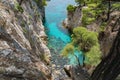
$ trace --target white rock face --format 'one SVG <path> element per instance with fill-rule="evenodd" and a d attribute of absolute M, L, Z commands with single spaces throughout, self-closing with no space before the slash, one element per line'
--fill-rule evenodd
<path fill-rule="evenodd" d="M 50 78 L 50 70 L 49 65 L 45 65 L 50 63 L 51 54 L 47 46 L 46 45 L 46 41 L 47 37 L 44 30 L 44 26 L 42 25 L 42 21 L 44 13 L 44 8 L 42 5 L 42 0 L 39 0 L 36 4 L 35 0 L 0 0 L 0 74 L 0 79 L 3 80 L 49 80 Z M 7 77 L 10 76 L 12 77 Z"/>

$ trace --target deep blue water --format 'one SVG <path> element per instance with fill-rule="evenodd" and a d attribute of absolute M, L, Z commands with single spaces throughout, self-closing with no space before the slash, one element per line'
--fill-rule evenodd
<path fill-rule="evenodd" d="M 67 13 L 66 8 L 68 4 L 75 4 L 74 0 L 51 0 L 51 2 L 50 0 L 45 8 L 45 10 L 46 20 L 44 24 L 46 29 L 46 32 L 48 36 L 48 46 L 50 49 L 53 57 L 52 58 L 54 62 L 53 63 L 61 65 L 65 65 L 67 63 L 66 61 L 68 60 L 65 60 L 59 57 L 59 55 L 61 51 L 64 47 L 65 45 L 71 41 L 70 35 L 69 35 L 67 30 L 66 29 L 62 27 L 62 21 L 67 17 Z M 77 63 L 76 59 L 74 55 L 69 55 L 69 57 L 68 57 L 70 61 L 68 62 L 71 64 L 77 64 Z M 78 57 L 79 55 L 79 58 L 78 58 L 80 62 L 81 65 L 82 63 L 83 57 L 81 57 L 81 52 L 76 52 L 76 50 L 74 54 Z"/>

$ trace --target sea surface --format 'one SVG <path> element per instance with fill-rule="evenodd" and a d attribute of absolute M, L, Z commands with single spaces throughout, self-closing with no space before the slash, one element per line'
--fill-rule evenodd
<path fill-rule="evenodd" d="M 64 58 L 60 56 L 61 52 L 65 45 L 71 41 L 71 39 L 70 35 L 67 30 L 68 29 L 65 29 L 62 25 L 63 19 L 64 21 L 66 17 L 67 19 L 67 11 L 66 9 L 69 4 L 71 4 L 75 5 L 75 4 L 74 0 L 52 0 L 47 2 L 47 6 L 45 8 L 45 19 L 46 19 L 44 24 L 47 36 L 48 36 L 48 46 L 51 52 L 52 58 L 52 64 L 51 68 L 52 66 L 52 71 L 55 79 L 53 80 L 59 80 L 59 79 L 64 77 L 66 76 L 64 71 L 63 70 L 64 65 L 70 64 L 73 65 L 75 65 L 79 63 L 76 61 L 79 61 L 81 65 L 84 62 L 82 61 L 83 59 L 81 50 L 80 52 L 76 51 L 74 53 L 75 55 L 69 55 L 68 58 Z M 76 60 L 76 56 L 78 57 L 78 60 Z M 57 74 L 58 72 L 60 74 Z M 57 70 L 57 73 L 56 72 Z"/>
<path fill-rule="evenodd" d="M 71 41 L 71 39 L 70 36 L 67 30 L 62 26 L 62 22 L 67 17 L 67 11 L 66 9 L 69 4 L 73 4 L 74 6 L 75 3 L 74 0 L 52 0 L 47 2 L 47 6 L 45 7 L 45 18 L 46 19 L 44 25 L 45 25 L 46 33 L 48 35 L 48 46 L 50 49 L 51 51 L 53 56 L 55 55 L 55 58 L 57 56 L 59 57 L 59 55 L 61 53 L 61 51 L 64 48 L 65 45 Z M 56 60 L 57 61 L 58 58 L 55 59 L 54 57 L 53 57 L 55 59 L 54 61 Z"/>

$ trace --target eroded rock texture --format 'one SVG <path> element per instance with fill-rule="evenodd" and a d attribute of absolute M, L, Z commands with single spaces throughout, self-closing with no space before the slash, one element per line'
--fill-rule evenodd
<path fill-rule="evenodd" d="M 51 72 L 48 65 L 49 65 L 51 56 L 50 53 L 49 49 L 46 46 L 46 41 L 47 37 L 44 31 L 44 28 L 42 24 L 42 20 L 44 17 L 44 8 L 42 5 L 42 0 L 40 0 L 37 2 L 36 2 L 37 0 L 0 0 L 0 80 L 49 80 L 51 75 L 50 74 Z"/>

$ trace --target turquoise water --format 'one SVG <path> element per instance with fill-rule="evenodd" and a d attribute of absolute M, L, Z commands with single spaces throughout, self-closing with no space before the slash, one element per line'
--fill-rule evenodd
<path fill-rule="evenodd" d="M 51 2 L 50 0 L 45 8 L 45 10 L 46 20 L 44 24 L 45 26 L 46 32 L 48 36 L 48 46 L 52 54 L 52 60 L 54 64 L 63 66 L 68 63 L 69 65 L 69 63 L 72 64 L 78 64 L 78 62 L 76 60 L 75 56 L 71 55 L 70 54 L 68 58 L 70 61 L 67 60 L 60 57 L 59 55 L 61 51 L 67 43 L 69 43 L 71 40 L 70 36 L 68 32 L 65 28 L 62 27 L 62 21 L 67 17 L 67 13 L 66 8 L 68 4 L 75 4 L 74 0 L 51 0 Z M 75 54 L 78 57 L 80 64 L 83 64 L 83 58 L 81 52 L 75 51 L 74 55 Z"/>
<path fill-rule="evenodd" d="M 46 26 L 48 30 L 47 33 L 49 37 L 49 39 L 54 36 L 56 38 L 61 40 L 65 43 L 71 42 L 70 41 L 70 37 L 68 33 L 67 34 L 67 30 L 65 30 L 62 26 L 62 21 L 66 18 L 67 14 L 66 8 L 68 4 L 75 4 L 74 1 L 75 0 L 52 0 L 48 2 L 48 6 L 47 4 L 45 11 L 46 12 L 45 16 L 46 14 L 46 19 L 45 26 Z"/>
<path fill-rule="evenodd" d="M 77 51 L 77 50 L 73 53 L 75 54 L 69 54 L 68 59 L 69 57 L 70 62 L 68 62 L 72 65 L 77 65 L 78 64 L 83 65 L 84 60 L 83 62 L 84 58 L 83 60 L 83 52 L 81 51 Z"/>

